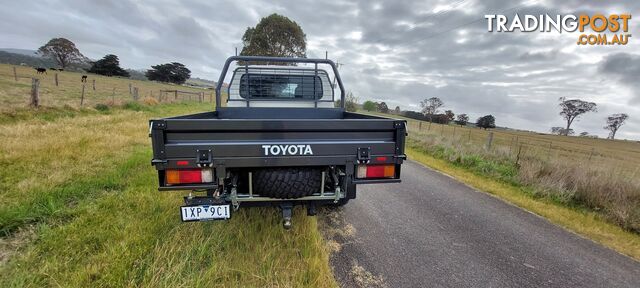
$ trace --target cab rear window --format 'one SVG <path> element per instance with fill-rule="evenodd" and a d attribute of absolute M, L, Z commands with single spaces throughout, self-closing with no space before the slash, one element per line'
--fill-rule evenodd
<path fill-rule="evenodd" d="M 322 82 L 319 76 L 311 75 L 286 75 L 264 74 L 245 74 L 241 76 L 240 82 L 239 93 L 242 98 L 249 99 L 271 99 L 312 100 L 322 98 L 323 91 Z"/>

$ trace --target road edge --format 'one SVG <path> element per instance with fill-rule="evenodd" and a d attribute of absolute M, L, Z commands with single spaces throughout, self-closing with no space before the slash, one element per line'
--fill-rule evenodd
<path fill-rule="evenodd" d="M 411 148 L 407 147 L 406 152 L 410 159 L 430 169 L 457 180 L 477 191 L 485 193 L 545 219 L 551 223 L 587 239 L 602 245 L 640 262 L 640 237 L 617 226 L 603 221 L 597 213 L 576 210 L 542 198 L 536 199 L 528 195 L 519 187 L 478 175 L 463 168 L 455 166 L 443 160 L 438 159 Z"/>

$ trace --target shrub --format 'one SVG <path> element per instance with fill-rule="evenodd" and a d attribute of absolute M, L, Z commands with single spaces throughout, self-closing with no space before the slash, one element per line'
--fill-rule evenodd
<path fill-rule="evenodd" d="M 109 106 L 105 104 L 97 104 L 94 106 L 94 110 L 95 109 L 99 111 L 104 112 L 109 110 Z"/>
<path fill-rule="evenodd" d="M 136 111 L 142 111 L 148 109 L 139 103 L 132 101 L 129 102 L 125 103 L 123 106 L 124 109 Z"/>
<path fill-rule="evenodd" d="M 142 102 L 147 105 L 152 106 L 157 105 L 159 103 L 155 98 L 149 97 L 145 97 Z"/>

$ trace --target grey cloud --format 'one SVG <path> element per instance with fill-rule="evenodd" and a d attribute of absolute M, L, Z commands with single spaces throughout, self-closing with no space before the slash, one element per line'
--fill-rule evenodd
<path fill-rule="evenodd" d="M 621 132 L 621 137 L 640 137 L 640 123 L 632 115 L 640 115 L 638 88 L 640 70 L 639 47 L 633 37 L 629 45 L 617 47 L 575 47 L 576 34 L 504 33 L 490 33 L 486 31 L 485 14 L 549 14 L 626 12 L 638 15 L 640 2 L 610 3 L 594 0 L 511 1 L 505 0 L 477 1 L 416 0 L 382 1 L 378 3 L 365 0 L 340 0 L 325 2 L 312 0 L 266 1 L 253 0 L 235 1 L 107 1 L 91 2 L 75 1 L 7 1 L 0 12 L 0 47 L 36 48 L 52 37 L 61 36 L 71 38 L 89 57 L 98 58 L 108 53 L 116 53 L 125 67 L 145 68 L 158 63 L 173 61 L 183 62 L 192 70 L 194 76 L 217 79 L 217 72 L 225 58 L 232 54 L 246 28 L 255 25 L 261 18 L 275 12 L 288 16 L 302 26 L 307 35 L 309 57 L 323 57 L 327 49 L 331 58 L 345 64 L 340 69 L 346 88 L 364 100 L 386 101 L 389 106 L 418 110 L 419 100 L 433 96 L 441 97 L 454 113 L 468 113 L 474 118 L 487 114 L 495 115 L 499 125 L 546 132 L 551 127 L 563 122 L 557 114 L 557 98 L 564 96 L 597 102 L 602 112 L 584 116 L 574 129 L 606 136 L 601 128 L 606 113 L 626 112 L 632 116 Z M 605 89 L 615 82 L 626 89 L 619 91 Z M 433 13 L 433 8 L 448 4 L 452 9 Z M 630 31 L 636 31 L 640 24 L 632 19 Z M 352 36 L 361 33 L 361 39 Z"/>

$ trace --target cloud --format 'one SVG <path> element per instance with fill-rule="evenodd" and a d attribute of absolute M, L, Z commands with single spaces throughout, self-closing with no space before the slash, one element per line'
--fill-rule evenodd
<path fill-rule="evenodd" d="M 390 106 L 417 110 L 420 100 L 433 96 L 442 98 L 447 108 L 457 113 L 468 113 L 472 119 L 487 114 L 495 115 L 498 125 L 531 130 L 544 131 L 563 122 L 557 114 L 557 99 L 562 96 L 597 102 L 601 112 L 584 115 L 574 130 L 607 136 L 603 126 L 605 114 L 623 112 L 632 116 L 620 132 L 621 137 L 639 137 L 640 122 L 634 120 L 633 115 L 640 115 L 638 87 L 640 45 L 632 38 L 627 46 L 576 46 L 577 33 L 490 33 L 486 31 L 485 14 L 514 14 L 623 13 L 640 14 L 640 1 L 613 3 L 594 0 L 523 0 L 516 2 L 505 0 L 478 1 L 415 0 L 381 1 L 357 0 L 339 0 L 326 2 L 311 0 L 262 1 L 254 0 L 232 1 L 129 1 L 8 1 L 0 12 L 0 47 L 35 49 L 53 37 L 64 36 L 74 41 L 84 54 L 97 60 L 109 52 L 118 55 L 123 65 L 129 68 L 145 68 L 160 63 L 176 61 L 186 64 L 197 77 L 216 79 L 224 59 L 234 53 L 234 47 L 241 48 L 241 37 L 247 27 L 256 25 L 260 18 L 273 13 L 285 15 L 300 24 L 307 35 L 309 57 L 323 57 L 326 50 L 332 59 L 344 64 L 340 69 L 346 88 L 363 100 L 385 101 Z M 640 22 L 631 19 L 630 32 L 638 31 Z"/>

